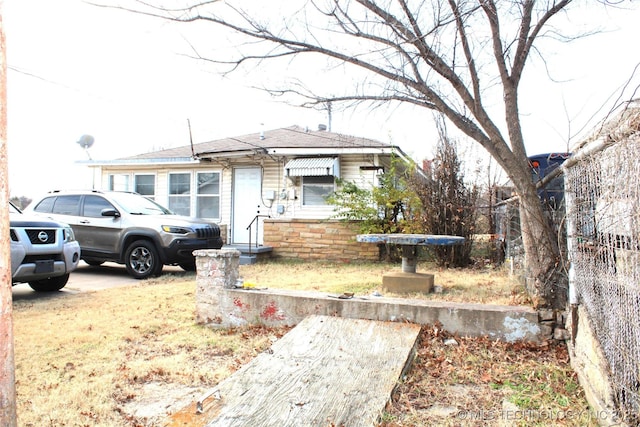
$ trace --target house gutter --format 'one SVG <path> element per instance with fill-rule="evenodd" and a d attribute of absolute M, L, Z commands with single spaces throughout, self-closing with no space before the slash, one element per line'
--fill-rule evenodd
<path fill-rule="evenodd" d="M 91 167 L 104 166 L 128 166 L 135 165 L 133 166 L 164 165 L 170 165 L 183 164 L 187 165 L 200 163 L 200 160 L 189 157 L 176 157 L 172 158 L 159 158 L 137 159 L 126 159 L 104 160 L 97 161 L 93 160 L 84 160 L 78 161 L 75 163 Z"/>
<path fill-rule="evenodd" d="M 322 147 L 310 148 L 295 148 L 265 148 L 261 150 L 247 150 L 237 151 L 215 152 L 203 152 L 195 153 L 195 157 L 203 159 L 228 158 L 234 158 L 259 155 L 276 156 L 321 156 L 347 154 L 389 154 L 394 152 L 402 151 L 393 147 L 365 147 L 343 148 Z"/>
<path fill-rule="evenodd" d="M 280 148 L 268 149 L 269 154 L 286 156 L 299 155 L 307 155 L 311 156 L 316 155 L 329 155 L 352 154 L 390 154 L 395 151 L 392 146 L 388 148 L 384 147 L 365 147 L 343 148 L 338 149 L 329 147 L 323 148 L 307 148 L 303 149 L 299 148 Z"/>
<path fill-rule="evenodd" d="M 250 150 L 219 152 L 204 152 L 194 153 L 194 157 L 177 157 L 155 158 L 131 159 L 97 160 L 80 160 L 75 163 L 91 167 L 114 166 L 147 166 L 170 165 L 193 165 L 202 163 L 202 161 L 210 161 L 222 159 L 239 158 L 248 156 L 253 157 L 257 155 L 290 157 L 293 156 L 322 156 L 348 154 L 396 154 L 404 160 L 411 164 L 415 162 L 397 146 L 389 146 L 387 147 L 363 147 L 341 148 L 324 147 L 320 148 L 278 148 L 257 150 L 255 149 Z"/>

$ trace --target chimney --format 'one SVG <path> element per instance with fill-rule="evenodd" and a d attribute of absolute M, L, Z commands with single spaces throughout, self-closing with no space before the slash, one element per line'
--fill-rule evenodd
<path fill-rule="evenodd" d="M 318 127 L 318 131 L 325 131 L 327 130 L 327 126 L 324 124 L 319 124 Z"/>

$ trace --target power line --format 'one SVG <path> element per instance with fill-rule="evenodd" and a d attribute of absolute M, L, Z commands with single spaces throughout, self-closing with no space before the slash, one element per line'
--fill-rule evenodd
<path fill-rule="evenodd" d="M 66 88 L 72 90 L 80 92 L 82 91 L 62 83 L 56 82 L 36 74 L 32 72 L 9 65 L 8 64 L 7 69 L 8 69 L 24 75 L 38 79 L 47 83 Z"/>

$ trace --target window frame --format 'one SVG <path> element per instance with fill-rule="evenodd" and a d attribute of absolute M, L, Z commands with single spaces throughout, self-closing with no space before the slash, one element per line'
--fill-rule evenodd
<path fill-rule="evenodd" d="M 221 186 L 222 175 L 220 171 L 210 170 L 196 170 L 194 176 L 196 190 L 194 194 L 195 200 L 195 216 L 199 218 L 216 219 L 220 219 L 221 203 Z M 200 192 L 201 186 L 199 182 L 200 176 L 206 174 L 217 175 L 217 192 L 211 193 L 204 193 Z M 204 201 L 208 199 L 213 199 L 213 209 L 217 211 L 214 216 L 207 216 L 201 215 L 201 207 L 204 209 L 205 207 L 201 205 L 201 201 Z"/>
<path fill-rule="evenodd" d="M 130 191 L 131 185 L 131 173 L 111 173 L 113 174 L 108 174 L 108 178 L 107 187 L 109 191 Z M 118 177 L 124 180 L 124 188 L 120 188 L 123 184 L 116 182 Z"/>
<path fill-rule="evenodd" d="M 309 207 L 326 207 L 330 205 L 324 198 L 334 192 L 336 187 L 336 180 L 334 175 L 321 175 L 319 176 L 302 176 L 301 189 L 301 205 L 306 208 Z M 313 199 L 318 200 L 318 196 L 322 201 L 322 203 L 308 203 L 308 191 L 312 188 L 326 188 L 328 191 L 323 195 L 313 195 Z M 331 179 L 331 185 L 329 182 L 323 183 L 309 183 L 308 180 L 319 179 L 321 178 Z M 331 188 L 329 191 L 329 185 Z"/>
<path fill-rule="evenodd" d="M 194 174 L 190 171 L 176 171 L 167 173 L 167 207 L 173 212 L 180 215 L 191 216 L 193 188 L 193 178 Z M 188 189 L 186 193 L 174 193 L 172 187 L 172 178 L 180 175 L 187 175 L 188 177 L 187 184 L 188 182 Z M 175 183 L 184 187 L 185 182 Z M 177 187 L 176 191 L 180 191 L 181 189 Z M 184 200 L 188 201 L 187 202 L 185 207 Z M 179 204 L 178 202 L 183 202 Z"/>
<path fill-rule="evenodd" d="M 133 191 L 144 196 L 149 198 L 155 200 L 156 196 L 157 182 L 157 173 L 144 173 L 134 173 L 133 178 Z M 153 182 L 152 186 L 153 186 L 151 194 L 145 194 L 144 192 L 140 192 L 139 189 L 138 183 L 137 181 L 139 177 L 153 177 Z M 150 184 L 142 184 L 147 186 Z"/>

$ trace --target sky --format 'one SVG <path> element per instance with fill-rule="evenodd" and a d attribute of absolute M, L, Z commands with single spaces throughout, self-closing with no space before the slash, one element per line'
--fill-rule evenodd
<path fill-rule="evenodd" d="M 4 0 L 2 12 L 7 44 L 8 146 L 10 195 L 32 197 L 54 189 L 91 187 L 91 172 L 82 162 L 88 160 L 107 160 L 168 148 L 213 140 L 295 125 L 312 128 L 328 122 L 327 113 L 288 106 L 249 86 L 247 78 L 240 73 L 224 77 L 184 54 L 189 52 L 189 43 L 200 28 L 174 24 L 118 10 L 97 7 L 80 0 Z M 521 93 L 521 112 L 528 152 L 532 154 L 567 150 L 603 118 L 628 81 L 625 96 L 640 83 L 633 70 L 640 61 L 640 52 L 634 44 L 640 39 L 640 7 L 624 2 L 625 10 L 584 7 L 587 2 L 577 2 L 578 6 L 566 24 L 591 28 L 598 25 L 604 29 L 602 33 L 564 45 L 553 44 L 545 53 L 546 62 L 536 61 L 526 70 Z M 400 107 L 392 110 L 334 112 L 331 122 L 331 131 L 393 143 L 417 161 L 432 157 L 436 135 L 431 112 Z M 83 135 L 91 135 L 95 142 L 87 152 L 77 143 Z"/>

